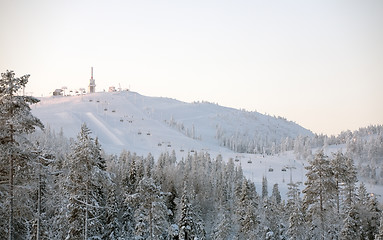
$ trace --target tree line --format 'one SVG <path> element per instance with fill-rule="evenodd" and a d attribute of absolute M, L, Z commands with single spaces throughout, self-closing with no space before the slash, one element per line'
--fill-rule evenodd
<path fill-rule="evenodd" d="M 48 128 L 44 128 L 40 121 L 31 115 L 29 105 L 39 102 L 35 98 L 16 95 L 18 91 L 28 82 L 28 75 L 16 79 L 12 71 L 2 74 L 0 85 L 0 152 L 0 237 L 11 239 L 353 239 L 383 239 L 383 227 L 381 210 L 375 195 L 368 193 L 363 183 L 357 187 L 356 168 L 352 159 L 339 152 L 329 158 L 321 151 L 315 154 L 307 167 L 307 178 L 304 189 L 297 183 L 290 183 L 287 199 L 283 201 L 275 183 L 271 195 L 267 191 L 267 178 L 263 182 L 262 195 L 258 194 L 254 183 L 245 178 L 240 165 L 235 165 L 233 159 L 224 160 L 220 155 L 213 158 L 206 152 L 191 153 L 184 159 L 177 159 L 175 152 L 163 153 L 157 160 L 149 153 L 145 158 L 125 150 L 118 155 L 105 155 L 97 138 L 93 138 L 90 129 L 83 123 L 76 139 L 66 139 L 63 132 L 56 133 Z M 43 129 L 32 134 L 37 127 Z"/>

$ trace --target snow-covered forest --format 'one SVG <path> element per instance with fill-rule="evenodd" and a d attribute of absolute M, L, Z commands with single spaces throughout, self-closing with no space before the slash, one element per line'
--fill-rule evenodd
<path fill-rule="evenodd" d="M 225 159 L 222 155 L 210 155 L 208 151 L 195 151 L 187 153 L 185 157 L 178 158 L 175 151 L 165 151 L 155 158 L 152 154 L 139 155 L 126 149 L 116 155 L 105 152 L 99 140 L 84 122 L 75 138 L 67 138 L 63 131 L 55 132 L 31 114 L 31 107 L 40 100 L 17 94 L 28 83 L 28 75 L 16 79 L 13 72 L 2 73 L 0 85 L 0 213 L 0 238 L 7 239 L 383 239 L 382 209 L 374 193 L 368 192 L 364 184 L 358 182 L 358 177 L 362 176 L 379 184 L 382 178 L 383 135 L 382 126 L 373 126 L 354 132 L 345 132 L 336 137 L 317 135 L 274 141 L 266 154 L 279 154 L 291 150 L 300 158 L 307 159 L 305 184 L 290 183 L 287 196 L 281 196 L 278 185 L 273 183 L 272 191 L 268 192 L 268 178 L 263 176 L 262 189 L 256 189 L 254 182 L 245 177 L 241 166 L 232 158 Z M 327 156 L 324 150 L 328 145 L 343 145 L 343 151 L 339 150 Z M 194 129 L 184 133 L 197 141 L 200 137 Z"/>

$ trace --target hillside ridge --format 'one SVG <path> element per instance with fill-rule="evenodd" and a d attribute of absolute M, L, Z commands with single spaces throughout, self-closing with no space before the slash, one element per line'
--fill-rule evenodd
<path fill-rule="evenodd" d="M 124 149 L 130 150 L 144 155 L 150 152 L 155 155 L 171 149 L 180 152 L 189 152 L 193 150 L 210 150 L 214 152 L 265 153 L 273 151 L 273 145 L 276 146 L 287 139 L 291 141 L 298 136 L 312 136 L 312 132 L 296 124 L 281 117 L 274 117 L 255 112 L 250 112 L 222 106 L 206 102 L 198 102 L 188 103 L 169 98 L 144 96 L 135 92 L 124 91 L 120 92 L 102 92 L 85 95 L 65 97 L 50 97 L 40 98 L 41 102 L 34 106 L 31 112 L 57 133 L 62 129 L 67 137 L 76 137 L 82 123 L 85 122 L 91 130 L 99 139 L 106 152 L 117 154 Z"/>

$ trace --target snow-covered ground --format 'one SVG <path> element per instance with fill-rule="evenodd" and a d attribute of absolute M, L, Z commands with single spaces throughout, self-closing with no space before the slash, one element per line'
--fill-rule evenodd
<path fill-rule="evenodd" d="M 150 153 L 156 158 L 163 152 L 170 152 L 174 150 L 178 159 L 185 158 L 190 152 L 199 151 L 207 151 L 213 159 L 220 153 L 225 161 L 231 158 L 236 159 L 235 163 L 242 166 L 244 174 L 256 184 L 257 192 L 261 193 L 263 176 L 267 176 L 269 194 L 271 194 L 272 186 L 277 182 L 282 196 L 286 196 L 289 181 L 302 183 L 299 188 L 304 190 L 305 172 L 304 166 L 308 162 L 297 159 L 291 151 L 273 156 L 261 154 L 240 154 L 222 146 L 216 136 L 218 132 L 231 136 L 252 138 L 253 134 L 265 139 L 272 139 L 293 138 L 299 135 L 308 136 L 313 135 L 310 131 L 294 123 L 281 118 L 277 118 L 254 112 L 249 112 L 220 106 L 215 104 L 203 102 L 195 103 L 186 103 L 174 99 L 142 96 L 136 92 L 123 92 L 105 93 L 105 92 L 79 96 L 40 98 L 41 102 L 33 106 L 32 113 L 53 130 L 57 133 L 62 129 L 65 136 L 75 138 L 80 130 L 81 124 L 85 122 L 94 135 L 98 137 L 103 148 L 108 153 L 117 155 L 124 149 L 145 156 Z M 372 192 L 379 194 L 379 198 L 382 202 L 383 187 L 367 184 L 365 186 Z M 328 155 L 345 146 L 329 146 L 326 151 Z"/>
<path fill-rule="evenodd" d="M 150 152 L 155 156 L 166 150 L 171 150 L 187 152 L 193 150 L 205 150 L 216 153 L 231 151 L 222 147 L 216 137 L 218 129 L 228 136 L 235 135 L 248 137 L 256 134 L 266 139 L 279 139 L 287 137 L 293 138 L 299 135 L 312 135 L 310 131 L 292 122 L 254 112 L 248 112 L 204 102 L 200 103 L 187 103 L 167 98 L 149 97 L 143 96 L 137 93 L 124 91 L 125 92 L 101 93 L 68 97 L 55 97 L 41 98 L 41 102 L 33 107 L 33 113 L 58 133 L 62 127 L 65 137 L 76 137 L 82 123 L 85 122 L 92 131 L 99 139 L 106 152 L 118 154 L 124 149 L 130 150 L 145 155 Z"/>

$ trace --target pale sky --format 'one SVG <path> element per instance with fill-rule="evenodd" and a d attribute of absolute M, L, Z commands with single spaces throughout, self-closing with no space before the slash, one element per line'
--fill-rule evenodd
<path fill-rule="evenodd" d="M 36 96 L 47 95 L 55 89 L 64 86 L 73 89 L 88 86 L 92 65 L 98 92 L 111 86 L 127 88 L 144 95 L 168 97 L 188 102 L 204 100 L 226 106 L 282 116 L 298 123 L 316 133 L 337 134 L 344 130 L 353 130 L 372 124 L 383 124 L 383 0 L 338 0 L 248 1 L 235 0 L 151 1 L 107 0 L 103 1 L 67 0 L 0 0 L 0 71 L 14 70 L 17 77 L 26 74 L 32 75 L 26 91 Z"/>

